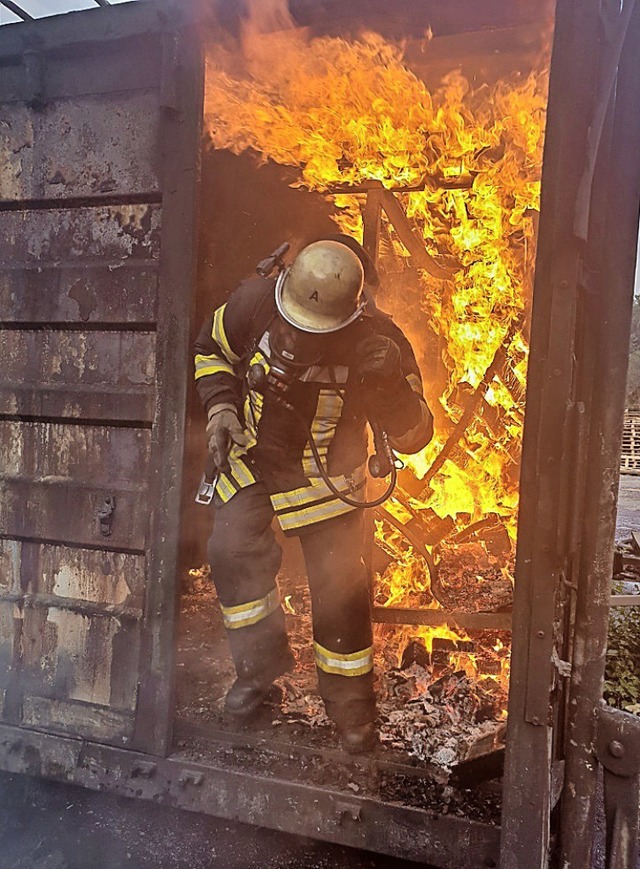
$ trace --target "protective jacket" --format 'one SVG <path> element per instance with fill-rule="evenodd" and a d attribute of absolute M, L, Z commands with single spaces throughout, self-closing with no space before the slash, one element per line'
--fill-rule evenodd
<path fill-rule="evenodd" d="M 229 457 L 230 473 L 219 475 L 216 485 L 216 499 L 225 504 L 239 491 L 259 481 L 266 487 L 275 514 L 284 533 L 301 533 L 305 528 L 354 510 L 332 494 L 320 474 L 308 443 L 308 433 L 290 410 L 249 387 L 247 375 L 252 364 L 259 363 L 268 369 L 270 358 L 270 331 L 278 315 L 274 297 L 275 279 L 256 278 L 245 280 L 204 326 L 196 342 L 195 375 L 198 392 L 206 409 L 220 405 L 234 405 L 249 437 L 246 449 L 233 445 Z M 341 492 L 363 500 L 367 446 L 366 422 L 373 417 L 388 434 L 392 446 L 400 452 L 415 452 L 427 443 L 432 433 L 431 416 L 423 399 L 421 377 L 411 346 L 393 320 L 369 303 L 366 317 L 326 337 L 322 358 L 300 374 L 286 397 L 309 426 L 331 479 Z M 372 333 L 387 336 L 399 346 L 404 380 L 391 391 L 382 384 L 368 383 L 357 375 L 355 349 L 359 342 Z"/>

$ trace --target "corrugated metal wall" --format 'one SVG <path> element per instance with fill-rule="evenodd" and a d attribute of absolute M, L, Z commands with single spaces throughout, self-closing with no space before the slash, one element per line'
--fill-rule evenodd
<path fill-rule="evenodd" d="M 193 202 L 197 156 L 197 87 L 191 87 L 191 125 L 176 102 L 176 36 L 166 33 L 148 10 L 111 9 L 3 28 L 0 36 L 0 537 L 0 698 L 5 722 L 75 734 L 101 741 L 142 746 L 159 741 L 136 717 L 139 694 L 159 679 L 149 671 L 170 667 L 171 646 L 164 640 L 159 660 L 158 637 L 172 636 L 173 610 L 161 603 L 171 598 L 174 579 L 170 572 L 178 532 L 167 542 L 164 527 L 178 527 L 179 517 L 165 515 L 177 498 L 159 502 L 163 466 L 180 464 L 184 367 L 173 364 L 171 353 L 161 355 L 167 370 L 161 372 L 156 346 L 172 331 L 175 354 L 184 356 L 189 323 L 175 320 L 173 293 L 187 310 L 194 229 L 184 213 L 165 221 L 167 205 L 176 211 L 176 181 L 169 202 L 162 192 L 180 160 L 193 170 L 181 199 Z M 166 715 L 167 692 L 160 698 L 154 688 L 145 703 L 145 716 Z M 99 514 L 108 499 L 115 500 L 115 511 L 100 524 Z M 168 574 L 153 566 L 154 537 Z M 167 285 L 180 257 L 183 263 L 179 285 Z M 162 141 L 173 129 L 176 137 L 168 146 Z"/>

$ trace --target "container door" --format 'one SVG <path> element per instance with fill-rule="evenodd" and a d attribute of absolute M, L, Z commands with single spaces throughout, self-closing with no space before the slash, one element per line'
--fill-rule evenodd
<path fill-rule="evenodd" d="M 188 339 L 193 276 L 195 209 L 203 73 L 198 52 L 187 31 L 172 31 L 147 4 L 135 4 L 2 27 L 0 31 L 0 454 L 0 717 L 5 723 L 151 751 L 163 752 L 169 740 L 176 570 L 185 394 L 189 380 Z"/>

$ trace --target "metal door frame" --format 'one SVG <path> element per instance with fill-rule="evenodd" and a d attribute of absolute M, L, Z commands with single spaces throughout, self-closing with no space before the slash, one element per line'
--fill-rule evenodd
<path fill-rule="evenodd" d="M 640 45 L 640 8 L 633 3 L 557 0 L 542 188 L 542 203 L 535 281 L 521 488 L 514 609 L 512 660 L 502 822 L 501 869 L 542 869 L 550 864 L 551 810 L 560 798 L 565 840 L 582 836 L 593 817 L 593 793 L 597 768 L 593 749 L 606 643 L 615 522 L 615 513 L 640 197 L 640 111 L 630 111 L 638 87 L 637 56 Z M 598 651 L 584 656 L 585 629 Z M 586 867 L 583 844 L 582 856 L 564 866 Z M 620 179 L 616 193 L 611 192 L 611 178 Z M 580 745 L 570 744 L 579 733 Z"/>

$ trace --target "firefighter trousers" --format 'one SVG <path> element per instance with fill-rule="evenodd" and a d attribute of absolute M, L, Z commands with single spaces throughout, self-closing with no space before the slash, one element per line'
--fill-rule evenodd
<path fill-rule="evenodd" d="M 363 510 L 353 511 L 308 527 L 300 537 L 307 573 L 312 605 L 314 653 L 320 691 L 328 715 L 341 727 L 355 726 L 375 720 L 372 634 L 367 574 L 362 558 L 364 535 Z M 281 563 L 281 550 L 271 525 L 274 514 L 267 490 L 261 482 L 241 489 L 227 503 L 216 502 L 214 528 L 209 543 L 209 558 L 238 679 L 266 685 L 290 668 L 291 656 L 276 580 Z"/>

